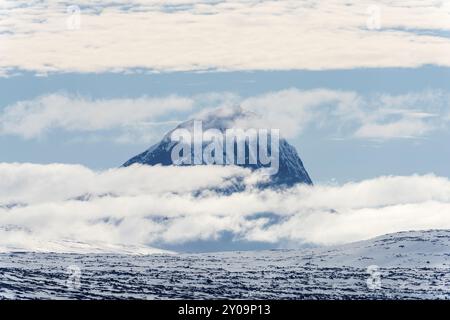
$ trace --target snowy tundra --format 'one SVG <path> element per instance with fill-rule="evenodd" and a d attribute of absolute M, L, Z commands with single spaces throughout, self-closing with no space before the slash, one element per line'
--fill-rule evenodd
<path fill-rule="evenodd" d="M 296 250 L 247 251 L 193 254 L 176 254 L 164 253 L 146 254 L 139 247 L 135 254 L 124 254 L 124 250 L 114 253 L 60 253 L 6 252 L 0 254 L 0 299 L 140 299 L 175 298 L 204 299 L 211 298 L 252 299 L 450 299 L 450 230 L 431 230 L 395 233 L 360 242 L 345 245 Z M 104 250 L 114 252 L 113 247 Z"/>

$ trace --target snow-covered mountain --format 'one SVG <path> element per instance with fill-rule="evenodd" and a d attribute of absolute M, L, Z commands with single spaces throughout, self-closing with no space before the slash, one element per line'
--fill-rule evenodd
<path fill-rule="evenodd" d="M 422 231 L 406 231 L 379 236 L 371 239 L 341 245 L 325 246 L 296 250 L 288 249 L 284 250 L 256 251 L 241 252 L 240 254 L 245 257 L 244 261 L 262 261 L 264 256 L 269 256 L 274 260 L 284 261 L 280 266 L 287 266 L 302 265 L 322 267 L 342 267 L 365 268 L 371 265 L 389 268 L 420 268 L 424 267 L 435 268 L 447 268 L 450 272 L 450 230 L 424 230 Z M 235 252 L 213 254 L 217 257 L 234 256 Z"/>
<path fill-rule="evenodd" d="M 133 164 L 158 165 L 169 166 L 174 164 L 171 157 L 172 150 L 176 144 L 171 138 L 172 133 L 178 129 L 186 129 L 192 133 L 195 121 L 202 121 L 203 130 L 214 129 L 218 129 L 223 133 L 228 129 L 233 127 L 241 121 L 255 117 L 253 113 L 247 112 L 239 107 L 230 109 L 226 113 L 222 110 L 204 115 L 196 119 L 192 119 L 182 123 L 165 135 L 161 141 L 152 146 L 148 149 L 125 162 L 123 166 L 129 166 Z M 312 184 L 312 181 L 301 160 L 295 148 L 284 139 L 280 137 L 279 144 L 279 167 L 278 172 L 270 177 L 269 182 L 262 185 L 264 187 L 288 187 L 298 183 Z M 268 167 L 268 165 L 264 165 L 259 162 L 256 164 L 250 164 L 248 154 L 248 143 L 246 143 L 246 151 L 245 164 L 239 165 L 254 170 Z M 193 153 L 190 157 L 194 158 Z M 260 146 L 258 144 L 258 151 Z"/>

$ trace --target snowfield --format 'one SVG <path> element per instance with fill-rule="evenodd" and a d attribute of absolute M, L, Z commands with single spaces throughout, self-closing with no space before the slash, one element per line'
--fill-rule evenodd
<path fill-rule="evenodd" d="M 450 230 L 430 230 L 390 234 L 365 241 L 340 246 L 324 247 L 301 250 L 282 250 L 191 254 L 173 254 L 159 253 L 150 255 L 53 253 L 21 252 L 0 253 L 0 299 L 109 299 L 115 298 L 134 299 L 186 298 L 193 299 L 216 298 L 246 299 L 450 299 Z"/>

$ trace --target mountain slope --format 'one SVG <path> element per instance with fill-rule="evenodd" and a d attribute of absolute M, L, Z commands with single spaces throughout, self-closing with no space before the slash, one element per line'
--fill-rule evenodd
<path fill-rule="evenodd" d="M 173 165 L 171 157 L 172 150 L 177 143 L 171 140 L 171 136 L 174 131 L 178 129 L 186 129 L 192 133 L 195 121 L 202 121 L 203 130 L 216 129 L 223 133 L 229 128 L 233 128 L 236 122 L 254 116 L 253 114 L 246 112 L 240 108 L 233 109 L 229 112 L 220 112 L 206 115 L 201 118 L 184 122 L 166 134 L 161 141 L 152 146 L 147 150 L 126 161 L 123 166 L 129 166 L 133 164 L 158 165 L 168 166 Z M 295 148 L 284 139 L 280 137 L 279 144 L 279 169 L 277 173 L 271 176 L 270 181 L 263 187 L 278 187 L 291 186 L 298 183 L 312 184 L 312 181 L 303 164 Z M 256 164 L 250 164 L 248 154 L 249 146 L 247 142 L 245 143 L 246 151 L 245 164 L 236 164 L 253 170 L 270 167 L 268 165 L 264 165 L 259 162 Z M 269 144 L 269 153 L 273 152 L 272 151 Z M 261 146 L 258 144 L 258 151 Z M 190 157 L 194 158 L 193 153 Z M 204 149 L 206 145 L 202 145 Z M 234 147 L 236 150 L 236 143 Z"/>
<path fill-rule="evenodd" d="M 308 265 L 323 268 L 343 267 L 366 268 L 371 265 L 387 268 L 445 268 L 450 269 L 450 230 L 425 230 L 421 231 L 407 231 L 383 235 L 367 240 L 340 245 L 330 246 L 324 246 L 307 249 L 295 250 L 290 249 L 282 250 L 240 252 L 242 261 L 264 261 L 263 256 L 270 256 L 272 260 L 283 261 L 282 266 Z M 233 252 L 216 253 L 213 255 L 224 257 L 230 255 L 230 257 L 237 255 Z"/>

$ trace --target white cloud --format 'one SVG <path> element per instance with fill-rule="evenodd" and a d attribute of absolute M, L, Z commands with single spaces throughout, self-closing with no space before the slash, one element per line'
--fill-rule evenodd
<path fill-rule="evenodd" d="M 449 94 L 438 90 L 428 90 L 419 92 L 396 95 L 381 94 L 366 100 L 365 107 L 365 114 L 361 119 L 361 126 L 355 131 L 354 136 L 360 138 L 378 139 L 382 140 L 396 138 L 413 138 L 422 137 L 435 131 L 446 130 L 448 121 L 445 116 L 449 106 Z"/>
<path fill-rule="evenodd" d="M 239 0 L 212 2 L 195 0 L 191 1 L 109 1 L 106 5 L 99 1 L 67 1 L 30 2 L 26 1 L 2 2 L 0 29 L 0 68 L 11 73 L 16 68 L 42 73 L 63 71 L 86 72 L 119 71 L 143 68 L 160 71 L 183 70 L 223 70 L 336 69 L 366 67 L 415 67 L 427 64 L 450 66 L 450 42 L 445 34 L 450 30 L 450 13 L 445 5 L 446 1 L 418 1 L 391 0 L 377 1 L 381 14 L 381 29 L 369 30 L 366 23 L 370 18 L 367 9 L 375 3 L 371 0 L 355 1 L 326 0 L 312 2 L 308 0 L 258 1 Z M 79 30 L 76 23 L 69 23 L 72 27 L 67 29 L 68 19 L 79 19 L 72 16 L 74 11 L 67 12 L 67 7 L 79 4 L 81 8 Z"/>
<path fill-rule="evenodd" d="M 87 194 L 132 196 L 150 193 L 157 194 L 175 192 L 185 193 L 221 184 L 225 186 L 232 182 L 231 178 L 238 176 L 247 176 L 249 172 L 239 167 L 215 167 L 211 168 L 200 166 L 189 168 L 182 167 L 138 166 L 130 168 L 112 169 L 100 172 L 96 172 L 80 165 L 53 164 L 51 165 L 0 163 L 0 170 L 2 179 L 0 179 L 0 203 L 33 203 L 66 200 Z"/>
<path fill-rule="evenodd" d="M 189 111 L 192 107 L 193 101 L 188 98 L 169 96 L 161 98 L 143 97 L 131 99 L 93 99 L 77 96 L 69 96 L 62 94 L 49 94 L 25 101 L 21 101 L 5 107 L 0 117 L 0 133 L 5 134 L 15 134 L 27 138 L 37 137 L 52 129 L 61 129 L 69 131 L 92 131 L 112 129 L 117 127 L 127 130 L 141 130 L 152 125 L 151 121 L 156 121 L 162 116 L 174 111 L 182 112 Z"/>
<path fill-rule="evenodd" d="M 244 99 L 241 103 L 242 107 L 258 114 L 254 118 L 237 121 L 236 126 L 279 128 L 284 136 L 291 138 L 297 136 L 309 128 L 332 128 L 332 133 L 340 138 L 355 138 L 384 140 L 402 138 L 418 138 L 439 130 L 446 130 L 448 121 L 446 116 L 449 105 L 450 96 L 447 92 L 429 90 L 420 92 L 396 95 L 382 94 L 367 96 L 350 91 L 341 91 L 322 89 L 304 91 L 296 89 L 287 89 Z"/>
<path fill-rule="evenodd" d="M 251 181 L 250 171 L 233 167 L 132 167 L 96 172 L 81 166 L 53 164 L 49 165 L 15 164 L 0 164 L 0 249 L 15 248 L 36 249 L 37 244 L 62 243 L 66 240 L 87 243 L 106 243 L 112 245 L 141 245 L 182 244 L 190 241 L 219 239 L 222 232 L 231 232 L 237 240 L 262 241 L 278 246 L 287 244 L 292 247 L 298 247 L 307 242 L 318 244 L 334 244 L 360 240 L 396 231 L 450 228 L 450 183 L 448 179 L 432 175 L 401 177 L 384 177 L 337 186 L 319 185 L 313 187 L 303 185 L 283 191 L 258 190 L 249 185 L 245 191 L 226 196 L 207 191 L 197 198 L 192 195 L 193 190 L 222 186 L 240 175 Z M 270 217 L 257 214 L 271 212 L 278 218 L 270 222 Z M 91 194 L 82 201 L 74 197 Z"/>
<path fill-rule="evenodd" d="M 248 120 L 236 122 L 236 126 L 243 126 L 282 129 L 283 136 L 290 137 L 298 135 L 309 126 L 313 124 L 319 125 L 326 119 L 335 116 L 341 118 L 347 118 L 348 113 L 357 112 L 360 107 L 360 98 L 357 93 L 353 92 L 338 91 L 322 89 L 304 91 L 296 89 L 289 89 L 269 93 L 254 97 L 244 99 L 241 104 L 244 109 L 254 112 L 258 116 Z"/>
<path fill-rule="evenodd" d="M 380 139 L 403 138 L 412 138 L 423 135 L 427 133 L 431 130 L 423 121 L 419 120 L 411 120 L 401 119 L 403 120 L 388 123 L 380 124 L 365 124 L 355 132 L 355 136 L 361 138 Z"/>
<path fill-rule="evenodd" d="M 240 105 L 244 110 L 252 112 L 252 117 L 238 120 L 234 125 L 238 127 L 268 128 L 281 129 L 282 135 L 288 138 L 297 137 L 310 128 L 329 128 L 336 137 L 384 140 L 398 138 L 417 138 L 441 130 L 447 130 L 450 93 L 430 90 L 419 92 L 396 95 L 380 94 L 369 96 L 355 92 L 324 89 L 302 90 L 292 88 L 244 98 L 232 93 L 208 93 L 186 97 L 179 96 L 145 97 L 118 99 L 95 99 L 56 93 L 42 96 L 8 105 L 0 113 L 0 134 L 18 135 L 27 139 L 39 137 L 57 129 L 78 133 L 83 132 L 98 133 L 97 139 L 101 139 L 102 135 L 117 142 L 128 143 L 133 142 L 146 143 L 156 140 L 183 120 L 201 117 L 206 113 L 229 112 L 233 106 Z M 113 135 L 110 130 L 116 130 Z"/>

